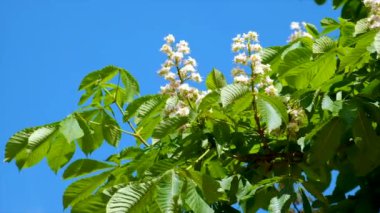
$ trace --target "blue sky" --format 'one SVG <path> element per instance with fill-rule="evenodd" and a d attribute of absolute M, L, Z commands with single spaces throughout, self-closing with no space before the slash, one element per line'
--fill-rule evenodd
<path fill-rule="evenodd" d="M 322 7 L 317 5 L 311 0 L 148 0 L 135 1 L 115 0 L 0 0 L 0 71 L 2 82 L 2 96 L 0 100 L 1 117 L 0 128 L 0 156 L 4 156 L 5 143 L 11 135 L 25 127 L 34 126 L 60 120 L 75 110 L 80 94 L 77 90 L 80 81 L 87 73 L 111 64 L 125 68 L 131 72 L 140 82 L 142 94 L 156 93 L 164 82 L 155 74 L 166 57 L 158 51 L 163 42 L 162 38 L 170 33 L 189 42 L 193 57 L 198 61 L 200 73 L 205 76 L 214 66 L 229 76 L 232 65 L 233 55 L 230 50 L 231 40 L 236 34 L 253 30 L 259 33 L 262 46 L 284 45 L 290 33 L 289 25 L 291 21 L 305 21 L 319 25 L 319 20 L 325 17 L 336 17 L 340 14 L 332 9 L 331 2 Z M 60 171 L 57 175 L 50 171 L 45 161 L 35 167 L 19 172 L 14 163 L 0 163 L 0 213 L 49 213 L 62 212 L 62 194 L 69 182 L 62 180 Z M 95 157 L 102 159 L 108 154 L 117 150 L 107 147 L 94 153 Z M 131 145 L 134 141 L 124 137 L 122 144 Z"/>

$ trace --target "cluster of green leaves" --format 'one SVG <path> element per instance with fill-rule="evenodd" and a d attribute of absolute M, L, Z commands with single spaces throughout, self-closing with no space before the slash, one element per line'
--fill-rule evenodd
<path fill-rule="evenodd" d="M 334 0 L 332 1 L 333 5 L 333 8 L 336 9 L 341 8 L 341 17 L 355 22 L 366 17 L 368 12 L 368 10 L 364 5 L 362 0 Z M 314 0 L 318 5 L 322 5 L 326 3 L 327 0 Z"/>
<path fill-rule="evenodd" d="M 314 26 L 308 25 L 307 29 L 313 38 L 304 37 L 286 45 L 266 48 L 262 53 L 263 63 L 270 64 L 272 69 L 271 75 L 280 91 L 280 96 L 270 96 L 255 92 L 254 88 L 240 84 L 228 84 L 221 72 L 215 69 L 207 76 L 206 85 L 210 92 L 198 103 L 188 103 L 192 110 L 188 116 L 168 116 L 164 108 L 172 100 L 166 95 L 159 94 L 137 97 L 139 93 L 138 83 L 126 70 L 112 66 L 91 73 L 84 78 L 79 88 L 85 92 L 80 100 L 80 109 L 61 121 L 46 125 L 25 129 L 12 136 L 6 145 L 5 162 L 15 160 L 19 169 L 31 167 L 46 157 L 50 168 L 56 172 L 70 162 L 77 145 L 87 156 L 100 147 L 104 141 L 117 147 L 124 133 L 136 141 L 136 146 L 128 147 L 102 161 L 89 158 L 75 160 L 66 167 L 63 175 L 64 179 L 77 178 L 64 192 L 63 201 L 64 208 L 70 207 L 73 212 L 240 212 L 233 207 L 237 203 L 244 212 L 254 212 L 261 208 L 274 212 L 283 212 L 292 208 L 310 212 L 317 210 L 329 212 L 377 212 L 380 206 L 376 199 L 380 196 L 380 167 L 380 76 L 378 56 L 380 52 L 380 33 L 376 30 L 369 30 L 365 18 L 356 23 L 343 19 L 335 20 L 327 18 L 322 21 L 323 32 L 318 32 Z M 305 115 L 297 131 L 289 131 L 292 116 L 288 114 L 288 108 L 294 106 L 303 110 Z M 330 185 L 332 169 L 339 171 L 335 189 L 331 196 L 324 196 L 323 191 Z M 339 39 L 335 40 L 326 35 L 333 31 L 340 31 Z M 344 194 L 359 186 L 359 191 L 348 199 Z"/>

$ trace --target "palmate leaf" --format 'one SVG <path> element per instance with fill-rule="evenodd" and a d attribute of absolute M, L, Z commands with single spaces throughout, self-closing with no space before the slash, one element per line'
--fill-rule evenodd
<path fill-rule="evenodd" d="M 219 89 L 227 85 L 227 83 L 223 74 L 223 73 L 216 69 L 213 69 L 209 74 L 206 79 L 206 83 L 207 89 L 212 90 Z"/>
<path fill-rule="evenodd" d="M 222 88 L 221 93 L 221 100 L 223 107 L 225 107 L 231 104 L 238 99 L 242 97 L 246 94 L 250 92 L 249 88 L 246 86 L 239 84 L 231 84 Z"/>
<path fill-rule="evenodd" d="M 281 126 L 281 125 L 283 121 L 286 125 L 288 122 L 288 117 L 285 105 L 281 102 L 278 98 L 269 96 L 263 94 L 259 94 L 256 101 L 257 103 L 257 109 L 260 115 L 264 121 L 267 125 L 268 130 L 272 130 L 277 128 Z"/>
<path fill-rule="evenodd" d="M 112 165 L 102 162 L 90 159 L 79 159 L 69 165 L 66 169 L 63 175 L 63 179 L 68 179 L 85 175 L 96 171 L 105 169 L 113 167 Z"/>
<path fill-rule="evenodd" d="M 77 181 L 69 185 L 66 189 L 63 196 L 63 204 L 64 208 L 67 208 L 68 206 L 72 206 L 81 201 L 87 198 L 99 187 L 104 184 L 104 183 L 108 178 L 110 175 L 109 171 L 98 175 L 87 178 L 84 178 Z"/>
<path fill-rule="evenodd" d="M 174 170 L 172 170 L 166 175 L 165 175 L 157 185 L 157 194 L 155 199 L 161 211 L 161 212 L 170 213 L 175 213 L 179 211 L 179 205 L 178 201 L 179 201 L 183 183 L 180 178 L 176 173 Z"/>
<path fill-rule="evenodd" d="M 146 212 L 145 208 L 151 199 L 156 189 L 154 183 L 150 182 L 144 182 L 140 183 L 132 183 L 125 187 L 118 190 L 111 198 L 107 204 L 107 213 L 115 213 L 126 212 L 137 213 L 142 212 L 140 213 Z"/>

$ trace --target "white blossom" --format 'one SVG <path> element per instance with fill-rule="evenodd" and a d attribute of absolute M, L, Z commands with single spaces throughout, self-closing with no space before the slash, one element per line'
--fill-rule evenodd
<path fill-rule="evenodd" d="M 170 71 L 170 67 L 162 67 L 157 73 L 161 76 L 166 76 Z"/>
<path fill-rule="evenodd" d="M 238 42 L 236 42 L 232 44 L 232 48 L 231 48 L 233 52 L 237 52 L 244 49 L 245 47 L 246 49 L 246 45 L 244 43 Z"/>
<path fill-rule="evenodd" d="M 262 60 L 260 55 L 256 53 L 257 54 L 252 54 L 250 57 L 250 61 L 254 64 L 261 64 L 261 62 Z"/>
<path fill-rule="evenodd" d="M 172 47 L 171 46 L 167 44 L 163 44 L 160 50 L 162 52 L 168 55 L 172 54 Z"/>
<path fill-rule="evenodd" d="M 234 62 L 240 64 L 246 64 L 247 62 L 247 57 L 245 53 L 241 53 L 237 55 L 234 57 Z"/>
<path fill-rule="evenodd" d="M 270 85 L 273 84 L 273 80 L 268 76 L 267 75 L 264 81 L 266 83 Z"/>
<path fill-rule="evenodd" d="M 176 74 L 172 72 L 168 72 L 170 73 L 167 73 L 164 77 L 166 80 L 171 81 L 175 81 L 176 77 Z"/>
<path fill-rule="evenodd" d="M 245 75 L 239 75 L 234 77 L 234 82 L 237 83 L 248 84 L 250 80 L 250 78 Z"/>
<path fill-rule="evenodd" d="M 191 76 L 190 77 L 193 81 L 198 82 L 202 82 L 202 78 L 200 74 L 198 73 L 191 73 Z"/>
<path fill-rule="evenodd" d="M 182 53 L 184 54 L 188 54 L 190 53 L 190 49 L 187 42 L 183 40 L 181 40 L 178 44 L 177 42 L 176 48 L 177 46 L 177 51 Z"/>
<path fill-rule="evenodd" d="M 180 116 L 188 116 L 190 113 L 190 108 L 186 106 L 179 106 L 177 109 L 177 114 Z"/>
<path fill-rule="evenodd" d="M 243 34 L 243 36 L 245 40 L 249 40 L 253 41 L 258 42 L 258 36 L 257 32 L 251 31 L 247 32 L 249 33 Z"/>
<path fill-rule="evenodd" d="M 253 70 L 254 75 L 255 74 L 262 75 L 265 73 L 262 65 L 260 64 L 259 64 L 255 66 Z"/>
<path fill-rule="evenodd" d="M 250 45 L 250 51 L 253 52 L 259 52 L 263 49 L 262 48 L 260 44 L 252 44 L 254 45 Z"/>
<path fill-rule="evenodd" d="M 184 64 L 187 65 L 192 65 L 193 67 L 197 67 L 197 63 L 196 60 L 191 57 L 189 57 L 185 60 Z"/>
<path fill-rule="evenodd" d="M 193 65 L 189 64 L 187 64 L 181 68 L 181 72 L 182 71 L 185 73 L 191 73 L 196 72 L 196 71 Z"/>
<path fill-rule="evenodd" d="M 264 90 L 266 94 L 267 93 L 269 95 L 274 95 L 272 96 L 277 95 L 277 89 L 272 85 L 267 86 Z"/>
<path fill-rule="evenodd" d="M 293 22 L 295 21 L 291 22 L 290 26 L 291 30 L 301 30 L 301 27 L 299 22 Z"/>
<path fill-rule="evenodd" d="M 170 34 L 168 35 L 163 39 L 169 44 L 171 44 L 175 42 L 175 38 L 172 34 Z"/>
<path fill-rule="evenodd" d="M 175 65 L 173 61 L 171 60 L 167 60 L 164 62 L 165 63 L 161 65 L 164 67 L 171 67 Z"/>
<path fill-rule="evenodd" d="M 171 59 L 176 62 L 180 62 L 183 58 L 184 56 L 182 52 L 175 52 L 171 55 Z"/>
<path fill-rule="evenodd" d="M 240 35 L 242 34 L 238 34 L 237 36 L 233 38 L 233 42 L 236 43 L 244 43 L 244 38 Z"/>

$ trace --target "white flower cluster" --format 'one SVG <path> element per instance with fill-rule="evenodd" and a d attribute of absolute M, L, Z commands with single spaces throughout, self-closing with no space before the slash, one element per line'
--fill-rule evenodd
<path fill-rule="evenodd" d="M 201 82 L 202 78 L 196 69 L 197 65 L 197 61 L 189 56 L 186 56 L 190 54 L 190 49 L 188 44 L 186 41 L 182 40 L 175 44 L 175 37 L 170 34 L 163 39 L 167 42 L 159 50 L 167 55 L 167 60 L 162 64 L 161 68 L 157 73 L 170 82 L 164 86 L 161 86 L 161 93 L 172 96 L 171 101 L 175 100 L 173 104 L 167 104 L 166 111 L 168 116 L 187 116 L 190 112 L 189 102 L 196 102 L 205 95 L 197 89 L 184 82 L 191 80 L 197 82 Z"/>
<path fill-rule="evenodd" d="M 300 22 L 291 22 L 290 27 L 292 31 L 293 29 L 293 33 L 289 36 L 288 41 L 288 42 L 292 42 L 298 39 L 303 37 L 307 37 L 312 38 L 312 36 L 308 33 L 305 30 L 306 23 L 304 22 L 298 23 Z"/>
<path fill-rule="evenodd" d="M 370 23 L 370 29 L 379 28 L 380 26 L 380 0 L 365 0 L 362 2 L 366 5 L 365 6 L 369 7 L 370 11 L 370 14 L 368 18 L 368 22 Z"/>
<path fill-rule="evenodd" d="M 258 40 L 258 34 L 255 32 L 250 31 L 250 32 L 242 34 L 238 34 L 233 40 L 232 47 L 232 51 L 238 54 L 234 57 L 234 61 L 238 66 L 232 70 L 232 74 L 234 77 L 234 82 L 243 84 L 248 85 L 254 82 L 255 86 L 255 91 L 258 92 L 258 90 L 262 89 L 269 95 L 277 95 L 278 91 L 273 84 L 273 80 L 269 76 L 270 69 L 270 65 L 262 63 L 262 59 L 260 54 L 262 50 L 262 48 Z M 248 75 L 242 67 L 247 66 L 251 69 L 251 75 Z"/>

